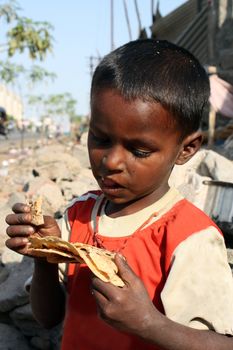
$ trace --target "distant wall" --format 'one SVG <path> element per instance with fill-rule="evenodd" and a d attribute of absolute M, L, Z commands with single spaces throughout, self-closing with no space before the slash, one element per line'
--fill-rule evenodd
<path fill-rule="evenodd" d="M 16 94 L 5 86 L 4 85 L 0 85 L 0 106 L 4 108 L 5 108 L 7 114 L 13 116 L 16 120 L 20 120 L 22 119 L 23 111 L 23 104 L 21 98 Z"/>

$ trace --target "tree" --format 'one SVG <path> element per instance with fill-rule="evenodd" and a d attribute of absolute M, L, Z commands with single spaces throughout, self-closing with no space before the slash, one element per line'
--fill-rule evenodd
<path fill-rule="evenodd" d="M 37 65 L 33 65 L 29 68 L 31 69 L 27 69 L 22 65 L 14 64 L 8 60 L 4 61 L 0 60 L 0 80 L 4 81 L 6 83 L 15 84 L 15 82 L 19 80 L 20 77 L 24 77 L 31 87 L 40 82 L 45 81 L 49 79 L 53 81 L 56 77 L 56 73 L 49 72 L 43 68 Z"/>
<path fill-rule="evenodd" d="M 0 19 L 6 22 L 10 27 L 6 34 L 6 43 L 0 43 L 0 53 L 5 53 L 9 58 L 5 60 L 0 60 L 0 79 L 6 83 L 14 84 L 18 80 L 20 76 L 24 76 L 28 82 L 34 84 L 48 78 L 53 79 L 56 77 L 54 73 L 49 72 L 37 65 L 33 65 L 30 69 L 26 69 L 21 65 L 14 64 L 9 59 L 13 57 L 17 52 L 22 53 L 28 50 L 29 57 L 33 60 L 44 60 L 47 53 L 52 51 L 52 46 L 53 38 L 51 34 L 53 28 L 51 24 L 47 22 L 32 21 L 31 19 L 19 16 L 19 12 L 21 9 L 15 0 L 10 0 L 4 4 L 0 4 Z"/>
<path fill-rule="evenodd" d="M 67 92 L 60 94 L 53 94 L 48 96 L 47 100 L 45 100 L 45 104 L 47 107 L 47 113 L 52 117 L 65 116 L 69 118 L 69 120 L 76 116 L 75 108 L 77 101 L 73 98 L 71 94 Z"/>
<path fill-rule="evenodd" d="M 57 94 L 52 94 L 47 97 L 40 95 L 32 95 L 28 96 L 28 101 L 29 105 L 34 106 L 38 112 L 39 111 L 43 119 L 47 117 L 51 118 L 54 122 L 59 124 L 63 118 L 67 118 L 70 122 L 73 121 L 79 120 L 79 118 L 76 114 L 75 108 L 77 103 L 77 101 L 73 98 L 71 94 L 67 92 L 63 93 Z"/>
<path fill-rule="evenodd" d="M 49 72 L 41 67 L 37 65 L 33 65 L 29 71 L 28 72 L 28 81 L 29 81 L 33 84 L 34 84 L 38 83 L 42 81 L 46 81 L 47 79 L 51 79 L 52 81 L 56 78 L 56 74 L 52 72 Z"/>
<path fill-rule="evenodd" d="M 21 74 L 25 73 L 25 68 L 21 65 L 17 65 L 7 60 L 8 61 L 0 61 L 0 80 L 4 81 L 6 83 L 13 83 L 18 79 Z"/>
<path fill-rule="evenodd" d="M 55 78 L 55 73 L 50 73 L 38 66 L 32 66 L 31 70 L 26 69 L 21 65 L 14 64 L 9 59 L 13 57 L 17 53 L 23 54 L 22 53 L 27 52 L 31 60 L 44 60 L 47 53 L 52 51 L 52 46 L 53 38 L 51 34 L 53 28 L 50 23 L 41 21 L 34 21 L 31 19 L 18 15 L 21 9 L 15 0 L 10 0 L 1 4 L 0 5 L 0 20 L 5 21 L 8 29 L 5 35 L 6 39 L 6 43 L 0 43 L 0 53 L 8 57 L 6 61 L 0 60 L 0 79 L 6 83 L 17 84 L 19 88 L 21 97 L 22 97 L 22 87 L 19 79 L 22 75 L 26 76 L 26 80 L 33 85 L 49 77 Z M 22 122 L 21 143 L 21 148 L 23 148 L 24 140 L 24 131 L 23 124 Z"/>
<path fill-rule="evenodd" d="M 9 57 L 12 57 L 17 52 L 23 53 L 27 49 L 30 58 L 34 59 L 38 59 L 42 60 L 45 59 L 47 53 L 52 51 L 52 46 L 53 38 L 50 32 L 54 29 L 50 23 L 43 21 L 34 21 L 31 19 L 24 17 L 20 17 L 18 13 L 21 9 L 20 8 L 15 0 L 11 0 L 8 2 L 0 5 L 0 19 L 6 20 L 6 23 L 12 26 L 6 34 L 6 43 L 0 44 L 0 52 L 7 52 Z"/>

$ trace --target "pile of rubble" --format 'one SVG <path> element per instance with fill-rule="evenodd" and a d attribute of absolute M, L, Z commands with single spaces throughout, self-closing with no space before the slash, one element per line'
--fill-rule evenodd
<path fill-rule="evenodd" d="M 9 153 L 0 171 L 0 286 L 0 349 L 16 349 L 25 350 L 32 349 L 55 350 L 59 349 L 61 326 L 56 327 L 51 330 L 43 329 L 33 318 L 29 302 L 29 297 L 24 287 L 24 282 L 32 275 L 33 263 L 31 258 L 21 256 L 11 251 L 5 247 L 5 240 L 7 239 L 5 218 L 11 211 L 12 204 L 24 201 L 30 196 L 43 195 L 43 212 L 52 215 L 57 218 L 61 217 L 65 206 L 74 198 L 91 189 L 96 189 L 97 185 L 91 173 L 86 147 L 86 140 L 85 135 L 78 146 L 71 143 L 54 143 L 41 147 L 25 150 L 23 154 L 11 158 Z M 233 166 L 232 161 L 212 151 L 202 150 L 187 165 L 175 168 L 170 180 L 171 185 L 175 186 L 189 199 L 202 209 L 214 215 L 218 214 L 220 219 L 224 216 L 224 220 L 232 220 L 233 213 L 232 202 L 226 210 L 224 199 L 227 193 L 217 193 L 225 190 L 225 184 L 232 182 Z M 233 264 L 233 250 L 229 247 L 228 252 L 229 262 Z M 233 188 L 229 184 L 227 195 L 233 197 Z"/>
<path fill-rule="evenodd" d="M 58 218 L 61 216 L 67 203 L 90 189 L 96 189 L 97 186 L 90 169 L 86 146 L 86 138 L 84 137 L 81 144 L 65 143 L 53 143 L 45 146 L 25 149 L 23 152 L 10 149 L 0 169 L 0 275 L 0 349 L 14 349 L 27 350 L 32 349 L 55 350 L 59 349 L 60 331 L 59 326 L 51 330 L 42 329 L 33 318 L 29 302 L 29 297 L 24 287 L 24 282 L 31 276 L 33 269 L 33 262 L 31 258 L 21 256 L 5 247 L 5 240 L 7 239 L 5 218 L 11 211 L 12 205 L 17 202 L 24 202 L 32 196 L 43 195 L 43 212 L 49 215 L 53 215 Z"/>

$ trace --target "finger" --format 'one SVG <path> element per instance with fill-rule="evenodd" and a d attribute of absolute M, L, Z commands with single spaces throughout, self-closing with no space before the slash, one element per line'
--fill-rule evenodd
<path fill-rule="evenodd" d="M 101 280 L 97 277 L 93 277 L 92 280 L 92 291 L 97 292 L 104 296 L 105 298 L 109 300 L 110 298 L 111 288 L 114 287 L 113 285 L 108 282 L 105 282 Z"/>
<path fill-rule="evenodd" d="M 96 290 L 94 290 L 93 289 L 92 294 L 96 302 L 97 309 L 97 313 L 100 318 L 104 320 L 106 319 L 106 315 L 105 310 L 107 307 L 107 306 L 109 303 L 108 299 L 104 298 L 106 297 L 101 294 L 101 293 Z"/>
<path fill-rule="evenodd" d="M 119 275 L 126 283 L 131 284 L 135 278 L 138 278 L 135 274 L 131 268 L 128 264 L 125 258 L 121 255 L 117 253 L 115 257 L 115 262 L 118 268 L 118 273 Z"/>
<path fill-rule="evenodd" d="M 21 237 L 26 236 L 30 236 L 30 235 L 35 233 L 35 228 L 33 226 L 19 225 L 12 225 L 7 227 L 6 232 L 9 237 L 14 237 L 18 236 Z"/>
<path fill-rule="evenodd" d="M 17 237 L 9 239 L 5 242 L 5 244 L 8 248 L 17 252 L 21 254 L 25 254 L 27 253 L 28 245 L 28 239 L 24 237 Z"/>
<path fill-rule="evenodd" d="M 48 216 L 45 215 L 43 216 L 44 220 L 44 224 L 40 226 L 46 226 L 47 229 L 51 227 L 58 226 L 56 221 L 52 216 Z"/>
<path fill-rule="evenodd" d="M 12 211 L 15 213 L 29 213 L 31 209 L 29 205 L 22 203 L 15 203 L 12 208 Z"/>
<path fill-rule="evenodd" d="M 110 301 L 115 300 L 115 299 L 120 291 L 121 293 L 123 289 L 128 287 L 124 286 L 123 288 L 120 288 L 114 285 L 109 282 L 105 282 L 96 277 L 94 277 L 92 281 L 92 285 L 93 291 L 97 291 L 99 293 L 103 296 L 104 296 L 106 300 Z"/>
<path fill-rule="evenodd" d="M 91 293 L 100 307 L 104 307 L 108 301 L 108 300 L 105 295 L 104 295 L 99 291 L 98 290 L 93 288 L 91 291 Z"/>
<path fill-rule="evenodd" d="M 9 214 L 7 215 L 5 220 L 7 224 L 11 225 L 22 224 L 29 224 L 31 222 L 32 216 L 30 213 L 21 213 L 19 214 Z"/>

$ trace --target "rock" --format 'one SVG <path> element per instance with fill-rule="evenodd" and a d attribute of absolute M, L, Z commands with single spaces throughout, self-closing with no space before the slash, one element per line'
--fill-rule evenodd
<path fill-rule="evenodd" d="M 31 338 L 30 343 L 33 346 L 37 349 L 46 350 L 51 350 L 51 345 L 49 337 L 48 339 L 44 339 L 39 336 L 35 336 Z"/>
<path fill-rule="evenodd" d="M 188 162 L 181 166 L 176 165 L 173 170 L 169 180 L 170 185 L 176 187 L 180 192 L 186 198 L 209 215 L 212 215 L 213 210 L 215 209 L 214 215 L 216 216 L 216 210 L 219 212 L 220 208 L 216 207 L 215 198 L 215 192 L 220 189 L 215 189 L 216 186 L 210 186 L 205 184 L 209 181 L 214 180 L 226 182 L 232 182 L 233 166 L 233 162 L 220 155 L 217 153 L 210 150 L 201 150 Z M 230 205 L 224 217 L 231 212 L 231 207 Z"/>
<path fill-rule="evenodd" d="M 229 249 L 229 247 L 227 250 L 228 262 L 233 265 L 233 249 Z"/>
<path fill-rule="evenodd" d="M 57 211 L 64 205 L 64 199 L 61 191 L 58 185 L 49 179 L 48 178 L 40 177 L 36 177 L 30 181 L 26 184 L 25 189 L 26 194 L 30 199 L 30 197 L 34 197 L 40 195 L 43 197 L 42 209 L 43 213 L 45 213 L 48 215 L 52 215 Z"/>
<path fill-rule="evenodd" d="M 98 189 L 98 186 L 94 178 L 90 169 L 83 169 L 76 177 L 73 181 L 62 181 L 58 184 L 62 190 L 66 202 L 68 202 L 74 198 L 79 196 L 83 194 L 89 190 L 94 190 Z"/>
<path fill-rule="evenodd" d="M 5 246 L 2 253 L 1 259 L 2 263 L 6 266 L 6 268 L 12 264 L 19 263 L 21 263 L 23 259 L 23 255 L 18 254 L 18 253 L 13 251 Z"/>
<path fill-rule="evenodd" d="M 89 132 L 83 132 L 80 138 L 80 144 L 85 147 L 87 147 L 88 133 Z"/>
<path fill-rule="evenodd" d="M 197 170 L 198 173 L 203 176 L 209 176 L 214 180 L 230 182 L 232 182 L 233 166 L 233 162 L 220 155 L 217 153 L 210 150 L 206 150 L 199 153 L 203 155 L 202 161 L 201 161 Z"/>
<path fill-rule="evenodd" d="M 49 330 L 42 327 L 38 323 L 34 318 L 32 312 L 30 304 L 27 304 L 16 308 L 10 312 L 10 318 L 12 319 L 13 323 L 21 332 L 25 336 L 31 338 L 30 342 L 36 349 L 47 350 L 54 349 L 56 348 L 54 344 L 59 344 L 61 336 L 61 324 Z"/>
<path fill-rule="evenodd" d="M 26 202 L 25 193 L 21 192 L 16 192 L 12 193 L 9 197 L 7 204 L 10 208 L 12 208 L 14 204 L 19 203 L 24 203 Z"/>
<path fill-rule="evenodd" d="M 22 350 L 32 350 L 29 346 L 27 340 L 22 334 L 21 332 L 14 327 L 10 325 L 4 324 L 0 324 L 0 350 L 13 350 L 17 349 Z"/>
<path fill-rule="evenodd" d="M 81 145 L 77 144 L 79 145 L 75 145 L 72 150 L 72 155 L 79 161 L 81 168 L 80 170 L 85 169 L 91 168 L 90 167 L 90 165 L 88 152 L 87 147 L 80 144 Z"/>
<path fill-rule="evenodd" d="M 24 257 L 21 263 L 12 263 L 9 267 L 9 263 L 7 266 L 10 270 L 8 278 L 1 284 L 0 303 L 0 312 L 5 312 L 10 311 L 16 307 L 22 305 L 27 304 L 29 300 L 29 296 L 24 287 L 24 283 L 29 277 L 32 273 L 33 269 L 33 259 L 28 257 Z"/>
<path fill-rule="evenodd" d="M 6 216 L 12 212 L 10 207 L 7 203 L 1 207 L 0 208 L 0 253 L 1 255 L 5 248 L 5 240 L 9 238 L 6 233 L 7 226 L 8 226 L 5 220 Z"/>
<path fill-rule="evenodd" d="M 62 333 L 62 326 L 61 324 L 47 331 L 47 337 L 44 335 L 43 337 L 39 336 L 36 336 L 32 337 L 30 342 L 36 349 L 47 350 L 45 349 L 52 350 L 60 350 L 61 341 Z"/>
<path fill-rule="evenodd" d="M 80 164 L 78 158 L 77 158 L 66 152 L 64 146 L 58 145 L 58 147 L 53 146 L 47 147 L 37 151 L 35 156 L 36 156 L 35 166 L 40 175 L 45 169 L 49 178 L 63 178 L 67 171 L 68 170 L 70 176 L 76 175 L 80 170 Z M 53 171 L 54 167 L 56 170 L 56 172 Z"/>
<path fill-rule="evenodd" d="M 0 284 L 2 283 L 8 278 L 9 274 L 9 269 L 6 268 L 3 263 L 0 263 Z"/>

